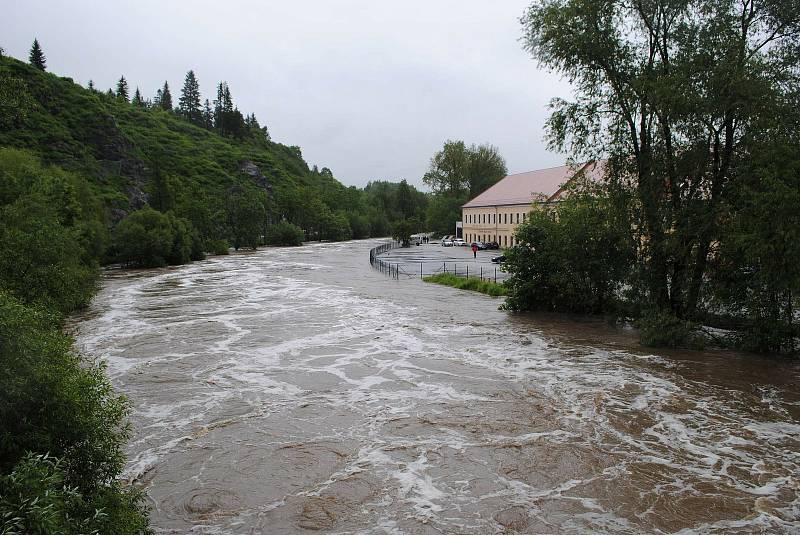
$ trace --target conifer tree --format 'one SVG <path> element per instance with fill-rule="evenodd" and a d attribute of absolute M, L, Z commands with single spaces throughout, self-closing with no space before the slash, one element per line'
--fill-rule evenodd
<path fill-rule="evenodd" d="M 193 70 L 187 72 L 179 101 L 179 114 L 194 124 L 201 126 L 203 121 L 203 113 L 201 104 L 199 84 Z"/>
<path fill-rule="evenodd" d="M 165 81 L 163 88 L 160 90 L 161 92 L 159 100 L 159 104 L 162 109 L 166 111 L 173 111 L 173 106 L 171 94 L 169 88 L 168 83 Z"/>
<path fill-rule="evenodd" d="M 39 69 L 45 72 L 46 68 L 46 59 L 44 54 L 38 42 L 38 39 L 34 39 L 30 52 L 29 59 L 30 64 Z"/>
<path fill-rule="evenodd" d="M 214 112 L 208 99 L 206 99 L 204 104 L 203 115 L 203 127 L 209 130 L 213 129 L 214 123 Z"/>
<path fill-rule="evenodd" d="M 135 90 L 134 96 L 132 100 L 132 102 L 135 106 L 140 107 L 145 107 L 145 104 L 142 96 L 138 87 L 138 85 Z"/>
<path fill-rule="evenodd" d="M 127 81 L 123 75 L 117 82 L 117 87 L 116 94 L 117 98 L 126 102 L 130 101 L 129 100 L 129 90 Z"/>

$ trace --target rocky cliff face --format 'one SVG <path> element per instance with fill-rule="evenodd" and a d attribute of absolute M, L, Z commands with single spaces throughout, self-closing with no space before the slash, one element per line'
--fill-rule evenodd
<path fill-rule="evenodd" d="M 245 160 L 240 163 L 240 170 L 247 175 L 260 187 L 264 188 L 271 197 L 273 194 L 273 188 L 268 178 L 264 175 L 259 167 L 251 160 Z"/>

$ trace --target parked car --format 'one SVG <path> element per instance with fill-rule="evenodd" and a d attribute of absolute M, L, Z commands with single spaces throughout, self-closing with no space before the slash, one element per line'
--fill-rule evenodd
<path fill-rule="evenodd" d="M 451 235 L 447 235 L 442 238 L 441 242 L 441 246 L 445 247 L 452 246 L 453 246 L 453 236 Z"/>
<path fill-rule="evenodd" d="M 484 250 L 486 249 L 486 245 L 482 242 L 476 241 L 478 242 L 473 242 L 469 245 L 472 246 L 478 246 L 476 247 L 480 250 Z"/>
<path fill-rule="evenodd" d="M 484 245 L 486 245 L 486 249 L 491 250 L 499 250 L 500 246 L 498 242 L 489 242 Z"/>
<path fill-rule="evenodd" d="M 498 264 L 504 263 L 506 258 L 505 255 L 498 255 L 500 256 L 495 256 L 491 258 L 491 262 Z"/>
<path fill-rule="evenodd" d="M 453 245 L 456 246 L 465 246 L 466 244 L 466 242 L 461 238 L 457 238 L 453 240 Z"/>

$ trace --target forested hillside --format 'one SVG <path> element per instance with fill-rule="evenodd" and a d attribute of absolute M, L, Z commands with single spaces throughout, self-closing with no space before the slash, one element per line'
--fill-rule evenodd
<path fill-rule="evenodd" d="M 0 59 L 0 146 L 26 149 L 48 166 L 56 166 L 84 179 L 105 208 L 105 227 L 112 228 L 132 213 L 147 206 L 187 221 L 191 232 L 197 231 L 201 250 L 224 251 L 228 247 L 257 246 L 271 224 L 284 220 L 303 229 L 305 239 L 337 240 L 389 234 L 389 216 L 364 190 L 340 184 L 329 169 L 309 168 L 297 147 L 273 142 L 253 114 L 244 116 L 234 105 L 229 84 L 220 81 L 214 106 L 207 101 L 201 106 L 197 80 L 190 70 L 176 108 L 167 83 L 151 102 L 143 98 L 137 87 L 133 100 L 129 100 L 128 80 L 121 78 L 115 91 L 101 92 L 9 57 Z M 122 253 L 112 239 L 106 261 Z M 122 260 L 137 262 L 143 258 L 123 256 Z"/>
<path fill-rule="evenodd" d="M 309 239 L 338 240 L 388 234 L 392 220 L 416 216 L 426 196 L 405 183 L 377 182 L 365 190 L 341 185 L 329 169 L 309 169 L 298 148 L 273 142 L 253 114 L 245 116 L 235 108 L 228 83 L 218 83 L 215 104 L 200 106 L 197 80 L 190 70 L 177 107 L 166 84 L 150 102 L 137 89 L 130 100 L 127 80 L 120 78 L 116 91 L 100 92 L 46 72 L 44 54 L 36 43 L 29 64 L 0 56 L 0 365 L 0 532 L 9 535 L 27 533 L 149 533 L 142 493 L 118 480 L 125 462 L 122 448 L 128 436 L 126 400 L 114 392 L 101 366 L 74 354 L 70 338 L 61 331 L 64 316 L 88 304 L 97 289 L 101 264 L 114 262 L 143 267 L 186 263 L 210 252 L 227 253 L 229 247 L 255 247 L 262 244 L 295 245 Z"/>

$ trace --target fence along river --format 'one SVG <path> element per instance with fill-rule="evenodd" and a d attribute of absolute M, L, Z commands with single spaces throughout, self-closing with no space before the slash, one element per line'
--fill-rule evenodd
<path fill-rule="evenodd" d="M 560 316 L 514 315 L 497 310 L 499 299 L 411 280 L 397 281 L 372 268 L 366 259 L 376 240 L 268 250 L 217 258 L 177 268 L 143 271 L 108 271 L 100 294 L 73 326 L 80 351 L 108 362 L 108 372 L 119 391 L 132 400 L 134 435 L 128 447 L 127 478 L 148 490 L 154 525 L 158 533 L 470 533 L 796 533 L 800 519 L 800 404 L 798 364 L 730 353 L 652 351 L 637 346 L 634 334 L 593 320 Z"/>

